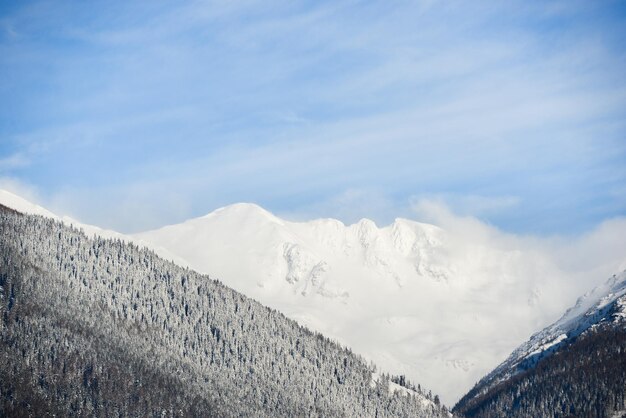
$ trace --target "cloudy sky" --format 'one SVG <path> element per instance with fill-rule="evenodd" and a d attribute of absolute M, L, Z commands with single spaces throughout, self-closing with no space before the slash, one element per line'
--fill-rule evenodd
<path fill-rule="evenodd" d="M 210 1 L 105 1 L 7 1 L 0 3 L 0 186 L 81 221 L 130 233 L 180 221 L 234 202 L 251 201 L 287 218 L 337 217 L 348 224 L 366 216 L 383 225 L 399 216 L 417 219 L 425 202 L 434 202 L 460 215 L 471 215 L 506 232 L 541 235 L 581 234 L 606 221 L 626 216 L 626 3 L 622 1 L 327 1 Z"/>

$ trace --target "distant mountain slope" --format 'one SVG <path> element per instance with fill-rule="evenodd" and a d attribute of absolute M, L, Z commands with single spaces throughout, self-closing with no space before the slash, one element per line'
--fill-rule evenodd
<path fill-rule="evenodd" d="M 563 417 L 620 417 L 626 414 L 626 272 L 611 277 L 607 282 L 580 298 L 574 307 L 568 310 L 561 319 L 533 336 L 512 353 L 508 359 L 478 383 L 455 407 L 455 411 L 468 417 L 515 417 L 540 416 Z"/>
<path fill-rule="evenodd" d="M 402 388 L 377 372 L 352 352 L 207 277 L 163 260 L 150 251 L 118 240 L 93 239 L 52 219 L 25 215 L 0 207 L 0 415 L 63 416 L 382 416 L 444 417 L 450 414 L 419 391 Z"/>
<path fill-rule="evenodd" d="M 53 219 L 60 221 L 66 225 L 75 227 L 81 230 L 90 237 L 97 236 L 103 238 L 108 238 L 119 239 L 125 242 L 132 241 L 141 246 L 147 246 L 149 244 L 112 230 L 104 229 L 97 226 L 82 223 L 68 216 L 60 216 L 46 209 L 23 198 L 5 190 L 0 189 L 0 205 L 17 211 L 24 214 L 38 215 Z M 177 264 L 184 267 L 188 267 L 188 263 L 180 257 L 157 245 L 150 244 L 150 248 L 155 251 L 158 255 L 168 260 L 174 261 Z"/>
<path fill-rule="evenodd" d="M 400 219 L 385 227 L 380 227 L 366 218 L 351 226 L 332 219 L 322 219 L 306 222 L 288 222 L 253 204 L 235 204 L 215 211 L 205 216 L 133 236 L 141 241 L 166 249 L 184 259 L 195 270 L 217 276 L 231 287 L 276 309 L 297 321 L 353 347 L 386 369 L 404 373 L 412 380 L 418 380 L 433 388 L 447 402 L 453 402 L 530 334 L 556 317 L 567 299 L 567 293 L 555 285 L 559 275 L 542 257 L 523 253 L 514 248 L 503 250 L 482 246 L 479 240 L 464 240 L 436 226 Z"/>
<path fill-rule="evenodd" d="M 59 217 L 46 209 L 8 191 L 0 189 L 0 204 L 6 207 L 24 214 L 40 215 L 42 216 L 56 219 L 60 219 Z"/>

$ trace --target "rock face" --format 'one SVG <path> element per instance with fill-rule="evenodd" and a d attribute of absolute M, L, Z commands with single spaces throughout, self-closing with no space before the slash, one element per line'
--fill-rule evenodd
<path fill-rule="evenodd" d="M 455 407 L 455 411 L 469 417 L 526 416 L 583 417 L 619 417 L 626 408 L 626 271 L 610 278 L 606 283 L 583 296 L 558 321 L 534 335 L 512 353 L 508 359 L 479 382 Z"/>
<path fill-rule="evenodd" d="M 442 417 L 450 415 L 438 402 L 407 383 L 401 388 L 349 350 L 208 277 L 159 258 L 152 251 L 115 239 L 92 238 L 53 219 L 20 214 L 0 206 L 0 416 L 268 416 L 393 416 Z"/>

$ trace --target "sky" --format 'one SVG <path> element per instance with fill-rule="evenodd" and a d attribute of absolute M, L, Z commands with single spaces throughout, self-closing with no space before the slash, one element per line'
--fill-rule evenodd
<path fill-rule="evenodd" d="M 421 220 L 424 205 L 443 207 L 460 216 L 471 216 L 508 233 L 547 236 L 581 235 L 626 216 L 626 4 L 620 1 L 315 1 L 93 1 L 5 1 L 0 3 L 0 186 L 83 222 L 130 233 L 176 223 L 235 202 L 252 202 L 293 221 L 330 216 L 349 224 L 365 216 L 384 226 L 398 216 Z"/>

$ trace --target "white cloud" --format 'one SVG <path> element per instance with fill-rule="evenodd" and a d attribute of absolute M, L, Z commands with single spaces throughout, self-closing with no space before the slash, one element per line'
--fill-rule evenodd
<path fill-rule="evenodd" d="M 458 214 L 480 217 L 499 213 L 503 211 L 514 210 L 521 203 L 521 198 L 517 196 L 487 196 L 471 194 L 469 195 L 445 194 L 434 194 L 413 199 L 413 209 L 417 211 L 423 216 L 436 219 L 441 216 L 440 211 L 445 211 L 445 206 L 453 208 L 454 212 Z"/>
<path fill-rule="evenodd" d="M 440 200 L 418 199 L 413 204 L 417 220 L 425 220 L 440 226 L 450 233 L 456 248 L 459 252 L 470 251 L 472 247 L 480 246 L 497 252 L 516 251 L 529 258 L 528 266 L 538 265 L 538 260 L 546 266 L 542 274 L 556 285 L 565 296 L 561 300 L 563 307 L 568 306 L 567 300 L 573 301 L 577 297 L 604 281 L 613 274 L 626 270 L 626 218 L 620 217 L 605 221 L 582 234 L 566 236 L 553 235 L 547 236 L 516 234 L 503 231 L 472 216 L 461 216 L 456 214 Z M 529 279 L 536 280 L 529 274 Z"/>
<path fill-rule="evenodd" d="M 101 9 L 100 19 L 84 21 L 68 9 L 43 3 L 8 18 L 7 23 L 25 32 L 59 26 L 61 36 L 96 47 L 77 55 L 55 43 L 26 51 L 16 47 L 8 55 L 25 68 L 39 68 L 27 58 L 52 67 L 39 81 L 58 86 L 52 98 L 41 91 L 16 91 L 34 103 L 53 103 L 54 123 L 43 123 L 9 135 L 25 160 L 6 158 L 0 167 L 15 168 L 26 160 L 50 181 L 50 194 L 73 188 L 85 201 L 73 200 L 77 214 L 115 228 L 137 230 L 146 226 L 146 215 L 131 210 L 114 216 L 102 210 L 104 200 L 130 199 L 142 184 L 156 194 L 142 193 L 143 207 L 172 206 L 155 216 L 151 224 L 174 222 L 182 199 L 188 202 L 191 216 L 227 203 L 252 200 L 285 213 L 302 211 L 282 204 L 308 195 L 311 218 L 329 213 L 345 218 L 373 217 L 385 220 L 405 214 L 409 196 L 441 196 L 456 212 L 489 218 L 493 214 L 516 211 L 534 216 L 547 206 L 571 197 L 572 205 L 597 205 L 593 194 L 603 189 L 611 217 L 623 206 L 623 190 L 613 187 L 626 177 L 618 156 L 624 155 L 621 115 L 626 99 L 620 60 L 606 44 L 604 35 L 580 37 L 583 3 L 552 2 L 548 5 L 428 2 L 418 4 L 328 3 L 303 7 L 289 3 L 195 2 L 163 9 L 124 3 Z M 571 25 L 544 37 L 536 20 L 565 14 Z M 347 207 L 364 208 L 367 198 L 357 198 L 355 192 L 369 194 L 373 208 L 360 215 Z M 540 214 L 549 223 L 561 215 L 565 205 Z M 115 171 L 116 184 L 103 181 L 106 171 Z M 162 198 L 176 189 L 176 198 Z"/>

